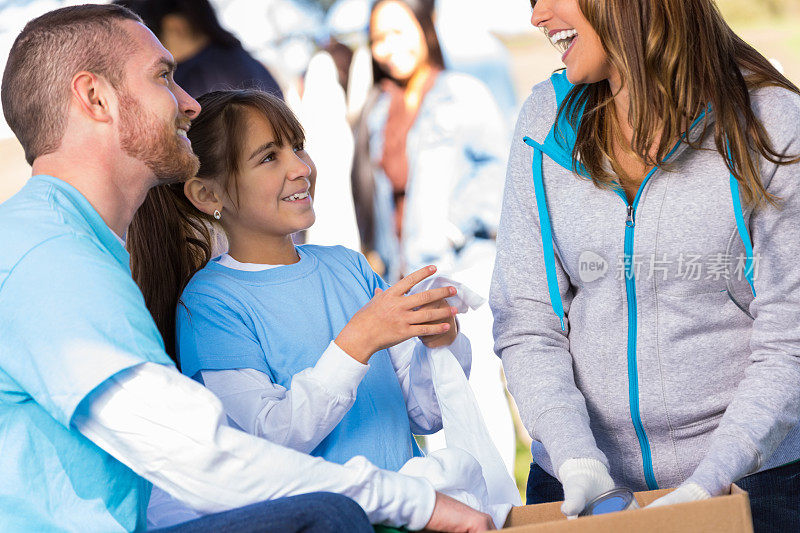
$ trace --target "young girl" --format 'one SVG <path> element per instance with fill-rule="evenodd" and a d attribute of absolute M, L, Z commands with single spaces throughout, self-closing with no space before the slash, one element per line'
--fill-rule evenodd
<path fill-rule="evenodd" d="M 364 257 L 343 247 L 295 246 L 290 236 L 315 222 L 312 201 L 316 176 L 312 160 L 304 150 L 301 125 L 281 100 L 259 91 L 221 91 L 201 96 L 202 112 L 193 123 L 189 137 L 201 164 L 198 176 L 185 183 L 155 189 L 137 216 L 129 232 L 134 274 L 170 350 L 173 344 L 182 372 L 201 381 L 220 398 L 232 424 L 252 434 L 341 464 L 360 454 L 379 467 L 397 471 L 408 459 L 420 454 L 411 433 L 424 434 L 441 429 L 441 417 L 424 354 L 426 348 L 451 344 L 466 371 L 470 361 L 469 341 L 457 332 L 454 312 L 442 298 L 455 294 L 452 286 L 404 297 L 414 284 L 433 272 L 428 266 L 390 288 L 369 267 Z M 212 243 L 207 223 L 219 223 L 230 245 L 227 253 L 210 261 Z M 418 334 L 418 339 L 385 349 Z"/>
<path fill-rule="evenodd" d="M 800 219 L 800 91 L 729 29 L 711 0 L 534 0 L 532 20 L 558 48 L 567 70 L 536 86 L 521 112 L 511 152 L 491 300 L 495 316 L 496 344 L 524 422 L 534 439 L 528 503 L 565 499 L 562 511 L 577 515 L 589 500 L 617 484 L 635 489 L 679 487 L 659 504 L 684 502 L 721 494 L 734 482 L 749 492 L 756 531 L 798 531 L 800 525 L 800 327 L 800 271 L 797 267 Z"/>

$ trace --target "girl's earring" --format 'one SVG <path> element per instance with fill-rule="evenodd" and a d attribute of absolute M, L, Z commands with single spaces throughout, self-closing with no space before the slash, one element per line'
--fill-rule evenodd
<path fill-rule="evenodd" d="M 213 214 L 214 219 L 219 220 L 221 219 L 221 214 L 219 210 L 215 210 Z"/>

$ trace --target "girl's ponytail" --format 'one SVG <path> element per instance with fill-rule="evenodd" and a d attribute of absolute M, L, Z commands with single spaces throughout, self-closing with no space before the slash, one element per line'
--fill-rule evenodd
<path fill-rule="evenodd" d="M 141 289 L 147 306 L 162 336 L 167 353 L 179 364 L 175 347 L 175 333 L 176 311 L 181 293 L 193 275 L 205 266 L 212 256 L 213 243 L 210 218 L 195 208 L 184 195 L 182 182 L 166 185 L 160 185 L 150 190 L 144 202 L 135 215 L 128 231 L 127 246 L 131 256 L 131 268 L 134 280 Z"/>

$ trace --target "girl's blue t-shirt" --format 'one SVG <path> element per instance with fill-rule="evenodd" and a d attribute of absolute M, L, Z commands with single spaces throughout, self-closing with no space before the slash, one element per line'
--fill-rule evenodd
<path fill-rule="evenodd" d="M 182 373 L 195 378 L 201 370 L 253 369 L 266 373 L 274 383 L 290 389 L 292 377 L 303 370 L 314 366 L 324 351 L 353 315 L 370 300 L 377 288 L 386 289 L 387 285 L 372 269 L 361 254 L 340 246 L 330 247 L 305 245 L 296 247 L 300 258 L 298 263 L 256 272 L 234 270 L 212 261 L 192 278 L 183 293 L 178 307 L 176 340 Z M 387 350 L 382 350 L 371 356 L 369 369 L 359 386 L 354 404 L 337 426 L 310 454 L 341 464 L 356 456 L 363 455 L 378 467 L 396 471 L 411 458 L 420 454 L 413 438 L 402 392 Z"/>

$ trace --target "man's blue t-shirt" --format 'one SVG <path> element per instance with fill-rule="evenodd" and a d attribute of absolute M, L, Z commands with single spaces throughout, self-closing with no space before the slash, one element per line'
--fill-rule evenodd
<path fill-rule="evenodd" d="M 73 187 L 52 176 L 33 176 L 20 192 L 0 206 L 0 430 L 0 531 L 132 531 L 144 528 L 150 484 L 77 432 L 70 423 L 81 402 L 111 376 L 146 361 L 170 364 L 158 331 L 130 274 L 128 253 L 91 204 Z"/>
<path fill-rule="evenodd" d="M 183 374 L 194 377 L 202 370 L 253 369 L 266 373 L 274 383 L 290 389 L 292 377 L 303 370 L 314 366 L 324 351 L 353 315 L 371 299 L 376 288 L 387 289 L 386 284 L 371 268 L 362 255 L 340 246 L 332 247 L 306 245 L 297 247 L 300 262 L 257 272 L 234 270 L 212 261 L 192 278 L 182 295 L 177 318 L 177 346 Z M 396 471 L 411 458 L 420 453 L 414 442 L 403 395 L 387 350 L 381 350 L 371 357 L 368 371 L 359 386 L 354 404 L 336 427 L 310 454 L 341 464 L 358 455 L 363 455 L 378 467 Z"/>

